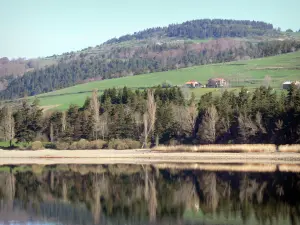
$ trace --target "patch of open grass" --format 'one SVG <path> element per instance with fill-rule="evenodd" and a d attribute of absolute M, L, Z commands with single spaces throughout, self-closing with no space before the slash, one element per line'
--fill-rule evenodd
<path fill-rule="evenodd" d="M 153 148 L 152 150 L 157 151 L 162 151 L 170 152 L 174 151 L 185 152 L 275 152 L 276 150 L 276 146 L 272 144 L 241 144 L 217 145 L 211 144 L 213 145 L 188 145 L 168 146 L 158 146 Z"/>
<path fill-rule="evenodd" d="M 91 91 L 96 88 L 101 93 L 104 89 L 111 88 L 121 88 L 125 86 L 133 89 L 142 88 L 147 88 L 159 85 L 167 80 L 173 85 L 182 85 L 189 80 L 196 80 L 203 84 L 206 84 L 208 79 L 215 77 L 221 77 L 232 80 L 232 88 L 229 90 L 234 90 L 238 91 L 242 85 L 243 86 L 252 89 L 263 85 L 263 80 L 266 75 L 270 76 L 272 79 L 271 86 L 276 90 L 281 90 L 282 83 L 287 80 L 299 80 L 300 72 L 300 65 L 299 61 L 300 55 L 300 51 L 297 52 L 270 57 L 249 60 L 245 60 L 226 63 L 213 64 L 191 67 L 175 70 L 118 78 L 81 84 L 36 96 L 40 99 L 41 106 L 52 106 L 59 105 L 56 109 L 63 110 L 67 109 L 70 104 L 76 104 L 82 106 L 87 96 L 91 96 Z M 204 94 L 212 91 L 216 94 L 220 94 L 222 92 L 215 89 L 207 88 L 199 88 L 195 89 L 187 89 L 191 92 L 195 92 L 197 99 Z"/>

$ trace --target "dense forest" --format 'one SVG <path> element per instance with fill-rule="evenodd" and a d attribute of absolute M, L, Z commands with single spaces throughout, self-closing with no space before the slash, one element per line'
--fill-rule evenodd
<path fill-rule="evenodd" d="M 119 38 L 115 38 L 111 39 L 106 42 L 107 44 L 116 43 L 133 40 L 141 40 L 155 37 L 160 38 L 165 36 L 168 37 L 180 37 L 194 39 L 194 38 L 201 39 L 213 38 L 232 37 L 242 37 L 253 36 L 272 35 L 280 33 L 272 27 L 274 26 L 265 22 L 245 20 L 241 20 L 205 19 L 200 20 L 195 20 L 189 21 L 179 24 L 172 24 L 166 27 L 160 27 L 152 28 L 137 32 L 131 35 L 130 34 L 122 36 Z"/>
<path fill-rule="evenodd" d="M 185 225 L 196 223 L 188 223 L 188 218 L 199 218 L 200 213 L 203 220 L 208 219 L 216 221 L 229 221 L 225 224 L 259 224 L 263 225 L 272 224 L 300 224 L 299 207 L 300 190 L 299 181 L 299 173 L 279 173 L 223 172 L 203 171 L 191 169 L 184 170 L 163 168 L 146 165 L 112 165 L 60 165 L 54 166 L 34 165 L 1 167 L 0 178 L 0 211 L 1 219 L 5 220 L 12 211 L 18 209 L 19 214 L 16 218 L 24 219 L 24 212 L 30 216 L 30 221 L 40 218 L 44 221 L 59 222 L 65 224 L 95 225 L 102 224 L 158 224 L 162 225 L 171 223 Z M 188 212 L 191 217 L 186 217 Z"/>
<path fill-rule="evenodd" d="M 300 89 L 294 84 L 286 94 L 279 95 L 269 87 L 258 87 L 252 94 L 243 87 L 238 94 L 224 90 L 220 97 L 215 97 L 210 93 L 203 95 L 198 103 L 192 94 L 187 101 L 181 89 L 177 87 L 167 88 L 157 87 L 153 89 L 133 91 L 125 87 L 121 89 L 108 89 L 99 97 L 96 90 L 92 93 L 92 97 L 87 99 L 83 106 L 71 105 L 66 112 L 51 112 L 43 113 L 38 106 L 38 99 L 31 103 L 23 101 L 18 108 L 13 110 L 7 106 L 0 111 L 1 124 L 0 133 L 4 140 L 16 139 L 20 142 L 31 142 L 36 140 L 44 142 L 63 143 L 62 149 L 77 149 L 82 144 L 87 145 L 86 140 L 92 141 L 101 140 L 102 145 L 94 148 L 101 148 L 105 147 L 118 149 L 148 147 L 160 144 L 170 145 L 183 144 L 244 143 L 260 143 L 291 144 L 300 143 Z"/>
<path fill-rule="evenodd" d="M 108 79 L 132 75 L 170 70 L 196 65 L 234 61 L 235 60 L 263 57 L 296 51 L 300 49 L 300 42 L 295 40 L 275 41 L 269 41 L 254 43 L 239 41 L 231 39 L 220 39 L 210 41 L 206 43 L 197 44 L 183 43 L 155 44 L 134 48 L 121 47 L 115 48 L 108 53 L 103 55 L 93 56 L 87 58 L 84 54 L 80 54 L 79 58 L 66 59 L 62 60 L 56 65 L 46 67 L 46 68 L 27 73 L 22 77 L 12 80 L 8 85 L 7 89 L 0 92 L 0 99 L 12 99 L 22 97 L 27 95 L 29 96 L 52 91 L 84 82 L 96 80 Z"/>

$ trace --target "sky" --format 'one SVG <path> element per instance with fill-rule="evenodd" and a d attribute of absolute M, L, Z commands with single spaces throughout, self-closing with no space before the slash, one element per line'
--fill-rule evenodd
<path fill-rule="evenodd" d="M 282 1 L 272 0 L 216 0 L 212 1 L 206 0 L 185 0 L 181 1 L 175 0 L 82 0 L 0 0 L 0 57 L 7 57 L 12 58 L 23 57 L 28 58 L 49 56 L 66 52 L 75 51 L 91 46 L 95 46 L 100 44 L 111 38 L 157 26 L 165 26 L 172 23 L 180 23 L 188 20 L 208 18 L 257 20 L 272 23 L 275 27 L 279 27 L 283 30 L 290 28 L 294 30 L 300 30 L 300 15 L 299 10 L 300 4 L 300 0 L 286 0 Z"/>

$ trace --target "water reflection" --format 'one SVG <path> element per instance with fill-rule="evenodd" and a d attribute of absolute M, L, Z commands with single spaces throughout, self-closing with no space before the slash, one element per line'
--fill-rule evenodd
<path fill-rule="evenodd" d="M 300 173 L 282 172 L 240 172 L 165 168 L 161 166 L 139 165 L 98 165 L 94 166 L 76 165 L 65 165 L 49 166 L 30 165 L 26 166 L 10 166 L 0 167 L 0 223 L 16 224 L 8 221 L 19 221 L 19 223 L 31 221 L 36 224 L 141 224 L 273 224 L 300 224 Z"/>

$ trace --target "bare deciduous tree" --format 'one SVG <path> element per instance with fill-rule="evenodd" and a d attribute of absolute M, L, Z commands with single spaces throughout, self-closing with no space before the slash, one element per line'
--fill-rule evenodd
<path fill-rule="evenodd" d="M 206 111 L 202 120 L 199 130 L 199 132 L 201 140 L 205 142 L 206 143 L 214 143 L 216 139 L 216 125 L 218 121 L 219 118 L 218 113 L 216 107 L 212 105 Z"/>
<path fill-rule="evenodd" d="M 247 143 L 248 142 L 250 137 L 255 135 L 257 133 L 258 129 L 257 125 L 252 121 L 250 117 L 246 115 L 240 114 L 238 118 L 239 131 L 238 131 L 240 138 L 243 143 Z"/>
<path fill-rule="evenodd" d="M 261 133 L 266 133 L 266 130 L 263 124 L 262 120 L 262 116 L 260 112 L 257 112 L 256 116 L 256 120 L 255 121 L 258 128 Z"/>
<path fill-rule="evenodd" d="M 183 132 L 193 136 L 194 132 L 194 129 L 197 116 L 197 109 L 195 103 L 192 103 L 188 106 L 184 106 L 172 105 L 174 116 L 175 121 L 179 124 L 182 131 Z"/>
<path fill-rule="evenodd" d="M 50 123 L 50 141 L 53 142 L 54 140 L 54 134 L 53 125 L 54 124 Z"/>
<path fill-rule="evenodd" d="M 154 97 L 154 91 L 149 89 L 147 95 L 147 110 L 145 114 L 144 115 L 144 142 L 142 148 L 147 147 L 148 137 L 150 133 L 154 130 L 154 126 L 156 117 L 156 103 Z"/>
<path fill-rule="evenodd" d="M 100 129 L 100 117 L 99 112 L 100 104 L 98 98 L 98 90 L 96 89 L 93 90 L 91 101 L 90 104 L 90 110 L 92 115 L 93 125 L 93 135 L 96 140 L 98 139 L 98 133 Z"/>
<path fill-rule="evenodd" d="M 108 116 L 107 112 L 103 113 L 99 118 L 99 129 L 102 139 L 104 140 L 106 136 L 107 135 L 109 130 L 108 127 Z"/>
<path fill-rule="evenodd" d="M 3 134 L 3 137 L 5 141 L 10 141 L 10 146 L 12 145 L 12 141 L 15 135 L 14 128 L 14 120 L 12 112 L 12 108 L 9 106 L 5 106 L 2 111 L 1 125 Z"/>
<path fill-rule="evenodd" d="M 61 123 L 62 127 L 62 131 L 63 133 L 66 129 L 66 112 L 64 112 L 66 111 L 62 112 Z"/>

